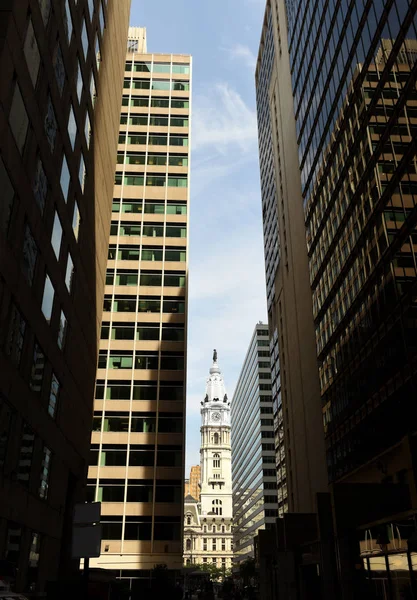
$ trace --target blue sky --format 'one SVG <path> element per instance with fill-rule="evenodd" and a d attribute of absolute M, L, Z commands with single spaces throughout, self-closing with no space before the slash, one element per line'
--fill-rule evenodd
<path fill-rule="evenodd" d="M 200 400 L 204 398 L 206 380 L 211 362 L 213 348 L 217 348 L 228 394 L 232 396 L 255 324 L 260 320 L 266 321 L 266 306 L 255 100 L 254 71 L 265 4 L 262 0 L 132 0 L 131 25 L 147 27 L 148 52 L 192 54 L 193 58 L 193 79 L 190 234 L 190 254 L 187 407 L 187 475 L 191 464 L 199 464 L 200 424 Z"/>

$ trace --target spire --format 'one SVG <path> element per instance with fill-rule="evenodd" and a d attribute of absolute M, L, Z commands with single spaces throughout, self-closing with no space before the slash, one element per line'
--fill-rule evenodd
<path fill-rule="evenodd" d="M 229 406 L 223 377 L 217 361 L 218 356 L 216 348 L 213 352 L 213 362 L 211 367 L 209 370 L 209 376 L 207 380 L 205 400 L 201 404 L 206 407 L 208 403 L 225 403 Z"/>

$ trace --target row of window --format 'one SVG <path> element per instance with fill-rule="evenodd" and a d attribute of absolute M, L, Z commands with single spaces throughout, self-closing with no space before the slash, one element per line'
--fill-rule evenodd
<path fill-rule="evenodd" d="M 101 339 L 124 340 L 137 340 L 141 341 L 150 340 L 160 340 L 160 328 L 159 324 L 141 324 L 113 322 L 111 328 L 109 322 L 103 322 L 101 330 Z M 168 324 L 163 324 L 161 334 L 162 341 L 171 341 L 180 342 L 184 341 L 184 327 L 172 326 Z"/>
<path fill-rule="evenodd" d="M 182 499 L 181 494 L 181 481 L 172 480 L 156 480 L 155 487 L 152 480 L 129 480 L 126 486 L 126 482 L 122 480 L 110 480 L 100 479 L 99 486 L 92 485 L 88 485 L 88 496 L 87 500 L 103 502 L 138 502 L 153 503 L 154 486 L 155 488 L 155 502 L 180 503 Z"/>
<path fill-rule="evenodd" d="M 164 261 L 185 262 L 186 260 L 186 251 L 182 249 L 165 249 L 165 253 L 162 248 L 154 248 L 142 247 L 141 253 L 138 246 L 118 246 L 110 245 L 108 255 L 108 260 L 131 260 L 154 261 L 159 261 L 166 260 Z"/>
<path fill-rule="evenodd" d="M 126 516 L 123 525 L 123 517 L 119 516 L 105 516 L 101 518 L 102 540 L 148 541 L 152 540 L 157 541 L 167 541 L 180 540 L 181 532 L 180 524 L 177 522 L 170 522 L 170 520 L 178 517 L 155 517 L 155 521 L 152 528 L 151 517 L 132 516 Z M 88 497 L 93 500 L 95 499 L 94 488 L 88 486 Z M 100 488 L 97 494 L 98 499 L 103 496 Z M 127 574 L 131 571 L 125 571 Z"/>
<path fill-rule="evenodd" d="M 165 299 L 161 302 L 161 298 L 155 298 L 151 297 L 138 299 L 135 297 L 130 298 L 115 296 L 113 301 L 111 297 L 106 296 L 104 301 L 103 310 L 111 312 L 157 313 L 161 312 L 161 307 L 163 313 L 184 314 L 185 312 L 185 301 L 181 299 Z M 268 384 L 260 384 L 264 386 Z M 271 389 L 270 384 L 268 389 Z"/>
<path fill-rule="evenodd" d="M 175 127 L 189 127 L 189 121 L 188 117 L 174 116 L 169 117 L 165 115 L 132 115 L 130 116 L 122 114 L 120 118 L 120 125 L 131 125 L 146 126 L 149 124 L 150 126 Z"/>
<path fill-rule="evenodd" d="M 188 157 L 184 155 L 166 154 L 150 154 L 130 152 L 117 154 L 117 164 L 144 165 L 166 166 L 166 165 L 178 167 L 188 167 Z"/>
<path fill-rule="evenodd" d="M 147 61 L 138 61 L 132 62 L 128 61 L 125 65 L 125 71 L 142 72 L 167 73 L 178 74 L 190 74 L 190 67 L 188 64 L 178 63 L 151 62 Z"/>
<path fill-rule="evenodd" d="M 112 414 L 106 413 L 106 417 L 100 416 L 94 416 L 93 421 L 93 431 L 98 432 L 102 431 L 106 432 L 159 433 L 182 433 L 183 429 L 183 417 L 182 413 L 159 413 L 157 418 L 155 413 L 134 413 Z"/>
<path fill-rule="evenodd" d="M 171 187 L 179 187 L 186 188 L 188 185 L 188 180 L 187 176 L 177 176 L 162 174 L 144 176 L 145 175 L 127 174 L 123 175 L 119 173 L 115 173 L 114 185 L 138 186 Z"/>
<path fill-rule="evenodd" d="M 154 97 L 150 98 L 149 96 L 145 97 L 131 96 L 123 96 L 122 101 L 122 106 L 145 107 L 150 106 L 154 108 L 164 108 L 185 109 L 189 109 L 189 100 L 176 98 L 168 98 Z"/>
<path fill-rule="evenodd" d="M 138 284 L 142 286 L 155 286 L 159 287 L 163 285 L 167 287 L 185 287 L 186 276 L 182 273 L 169 272 L 165 272 L 163 276 L 160 272 L 152 273 L 154 272 L 141 271 L 140 275 L 135 270 L 118 270 L 116 271 L 109 269 L 106 274 L 106 285 L 137 286 Z"/>
<path fill-rule="evenodd" d="M 174 204 L 169 202 L 165 204 L 163 201 L 144 200 L 114 199 L 112 205 L 112 212 L 115 213 L 120 212 L 127 214 L 139 214 L 143 213 L 148 214 L 187 215 L 187 204 L 178 202 Z"/>
<path fill-rule="evenodd" d="M 188 147 L 188 135 L 174 134 L 166 135 L 168 134 L 160 134 L 156 135 L 151 133 L 149 136 L 146 134 L 136 134 L 128 135 L 124 133 L 120 133 L 118 140 L 118 144 L 139 145 L 148 145 L 146 144 L 157 146 L 177 146 Z"/>
<path fill-rule="evenodd" d="M 130 444 L 129 447 L 125 444 L 117 445 L 102 444 L 101 451 L 97 445 L 91 445 L 89 462 L 90 466 L 98 466 L 102 467 L 111 466 L 145 466 L 154 467 L 155 463 L 155 450 L 153 446 L 137 445 Z M 156 467 L 182 467 L 182 446 L 168 446 L 158 445 L 156 453 Z"/>
<path fill-rule="evenodd" d="M 159 359 L 157 351 L 155 354 L 150 352 L 146 354 L 141 352 L 136 352 L 135 356 L 128 351 L 112 351 L 108 354 L 106 350 L 101 350 L 99 354 L 98 365 L 98 369 L 145 369 L 158 370 L 158 365 L 161 370 L 184 370 L 184 356 L 169 355 L 162 353 L 159 366 Z"/>
<path fill-rule="evenodd" d="M 156 224 L 148 223 L 142 225 L 136 222 L 128 222 L 124 221 L 118 222 L 112 221 L 110 231 L 110 235 L 130 236 L 137 237 L 141 235 L 145 237 L 167 237 L 186 238 L 187 230 L 186 226 L 181 224 L 173 225 L 167 224 L 164 229 L 164 225 L 159 223 Z"/>
<path fill-rule="evenodd" d="M 179 382 L 168 382 L 160 381 L 159 388 L 156 381 L 133 381 L 133 387 L 131 381 L 109 379 L 105 382 L 104 380 L 98 380 L 96 384 L 96 399 L 122 400 L 141 400 L 152 401 L 156 400 L 171 401 L 182 401 L 184 397 L 184 386 Z"/>
<path fill-rule="evenodd" d="M 136 79 L 130 79 L 125 78 L 123 86 L 126 89 L 149 89 L 159 91 L 190 91 L 190 83 L 187 81 L 164 80 Z"/>

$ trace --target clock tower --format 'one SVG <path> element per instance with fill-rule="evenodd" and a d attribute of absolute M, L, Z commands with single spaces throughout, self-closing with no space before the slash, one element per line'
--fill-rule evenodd
<path fill-rule="evenodd" d="M 201 475 L 201 514 L 217 516 L 228 520 L 232 518 L 232 488 L 231 465 L 230 416 L 230 402 L 227 395 L 222 374 L 217 361 L 217 351 L 214 349 L 212 366 L 210 369 L 206 387 L 206 393 L 204 399 L 201 403 L 201 442 L 200 453 Z"/>

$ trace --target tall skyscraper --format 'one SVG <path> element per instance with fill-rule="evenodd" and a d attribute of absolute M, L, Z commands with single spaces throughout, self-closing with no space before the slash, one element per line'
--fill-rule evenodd
<path fill-rule="evenodd" d="M 111 172 L 117 145 L 117 120 L 123 84 L 124 49 L 127 40 L 130 0 L 21 0 L 1 3 L 0 66 L 0 505 L 0 579 L 7 578 L 17 590 L 43 590 L 46 582 L 60 579 L 79 563 L 70 563 L 70 533 L 74 502 L 84 500 L 99 335 L 113 183 Z"/>
<path fill-rule="evenodd" d="M 311 292 L 309 283 L 308 258 L 305 241 L 305 228 L 302 202 L 296 201 L 301 195 L 295 123 L 292 100 L 291 82 L 285 46 L 285 17 L 278 22 L 279 3 L 267 1 L 256 72 L 256 88 L 258 120 L 265 263 L 267 286 L 267 297 L 271 360 L 271 380 L 275 427 L 276 461 L 278 485 L 283 498 L 287 497 L 282 506 L 291 511 L 310 513 L 315 510 L 315 493 L 327 490 L 327 484 L 319 382 L 316 356 Z"/>
<path fill-rule="evenodd" d="M 326 451 L 327 478 L 331 488 L 338 577 L 343 598 L 359 597 L 367 581 L 369 595 L 382 586 L 377 581 L 390 581 L 387 597 L 395 597 L 402 586 L 402 593 L 416 594 L 407 555 L 416 534 L 413 513 L 416 478 L 412 466 L 417 458 L 414 437 L 417 428 L 414 404 L 417 388 L 415 312 L 416 262 L 414 252 L 417 196 L 416 141 L 417 4 L 398 0 L 328 4 L 318 6 L 279 2 L 266 4 L 272 27 L 278 75 L 276 90 L 270 89 L 271 121 L 276 141 L 274 145 L 275 164 L 281 164 L 284 181 L 296 180 L 300 169 L 299 193 L 293 194 L 284 186 L 284 208 L 302 207 L 304 221 L 316 343 Z M 288 415 L 283 424 L 305 420 L 307 415 Z M 288 240 L 291 250 L 300 249 L 301 235 Z M 295 113 L 296 128 L 287 125 Z M 365 568 L 354 569 L 355 561 Z"/>
<path fill-rule="evenodd" d="M 134 592 L 149 586 L 151 571 L 156 564 L 166 564 L 173 578 L 182 565 L 182 529 L 184 474 L 184 443 L 187 277 L 187 238 L 189 191 L 189 143 L 191 68 L 191 56 L 147 53 L 143 28 L 130 28 L 126 58 L 124 88 L 120 114 L 120 124 L 103 316 L 95 398 L 95 406 L 89 474 L 89 498 L 102 501 L 103 540 L 101 557 L 91 562 L 96 566 L 113 570 Z"/>
<path fill-rule="evenodd" d="M 212 367 L 210 369 L 204 398 L 201 402 L 201 443 L 200 450 L 201 488 L 200 503 L 190 495 L 185 498 L 184 525 L 184 564 L 213 564 L 224 571 L 231 569 L 233 550 L 232 525 L 233 510 L 232 502 L 231 448 L 230 431 L 230 401 L 227 395 L 223 377 L 217 361 L 217 351 L 214 350 Z"/>
<path fill-rule="evenodd" d="M 231 403 L 232 441 L 232 477 L 234 528 L 233 534 L 234 542 L 234 563 L 237 564 L 249 557 L 254 557 L 254 539 L 260 529 L 264 529 L 275 522 L 278 512 L 278 500 L 283 511 L 286 496 L 277 498 L 277 481 L 275 465 L 274 420 L 271 392 L 271 371 L 269 351 L 269 333 L 267 325 L 258 322 L 252 336 Z M 279 491 L 284 494 L 285 488 Z"/>

